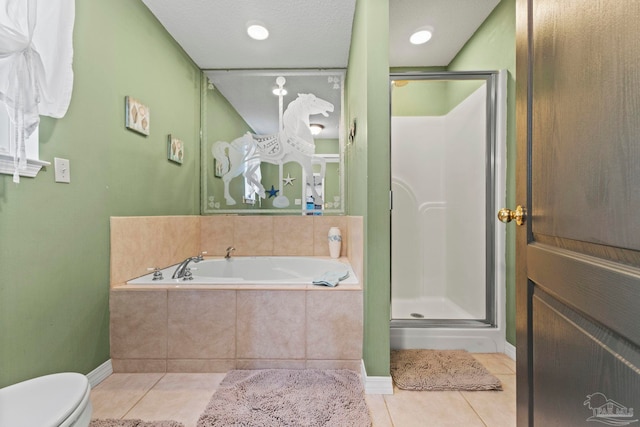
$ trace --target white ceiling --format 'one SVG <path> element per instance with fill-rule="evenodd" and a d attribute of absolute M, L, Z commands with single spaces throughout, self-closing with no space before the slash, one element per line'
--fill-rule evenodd
<path fill-rule="evenodd" d="M 232 69 L 326 69 L 347 67 L 356 0 L 141 0 L 201 69 L 227 70 Z M 390 57 L 390 67 L 447 66 L 500 0 L 390 0 Z M 241 114 L 257 133 L 273 133 L 277 127 L 277 101 L 267 101 L 275 105 L 275 124 L 266 125 L 273 122 L 273 107 L 270 120 L 260 116 L 261 108 L 243 105 L 251 102 L 251 96 L 264 89 L 264 81 L 254 88 L 245 79 L 241 83 L 227 76 L 214 82 L 215 86 Z M 423 26 L 434 27 L 433 37 L 427 44 L 419 46 L 409 45 L 408 38 L 412 32 Z M 269 38 L 262 41 L 251 40 L 246 33 L 247 23 L 258 20 L 270 30 Z M 311 90 L 304 90 L 325 99 L 335 95 L 335 91 L 315 85 Z M 336 128 L 331 134 L 325 133 L 322 138 L 338 137 Z M 336 104 L 335 116 L 339 117 L 340 106 Z M 293 99 L 291 91 L 285 106 Z"/>
<path fill-rule="evenodd" d="M 390 6 L 390 49 L 389 58 L 391 67 L 426 66 L 447 66 L 455 56 L 497 5 L 500 0 L 389 0 Z M 432 39 L 426 44 L 417 46 L 411 45 L 407 40 L 415 30 L 428 25 L 434 29 Z"/>
<path fill-rule="evenodd" d="M 348 60 L 349 47 L 355 4 L 354 0 L 142 0 L 146 5 L 201 69 L 257 68 L 345 68 Z M 252 40 L 245 32 L 249 21 L 261 21 L 270 33 L 268 39 L 261 41 Z"/>

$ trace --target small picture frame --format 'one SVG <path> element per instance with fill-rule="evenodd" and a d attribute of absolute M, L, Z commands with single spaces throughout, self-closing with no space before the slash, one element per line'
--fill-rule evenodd
<path fill-rule="evenodd" d="M 170 133 L 168 136 L 167 151 L 167 158 L 171 161 L 179 164 L 183 164 L 184 154 L 184 142 L 181 140 L 173 137 Z"/>
<path fill-rule="evenodd" d="M 126 128 L 147 136 L 149 135 L 150 127 L 150 112 L 149 108 L 138 100 L 129 96 L 125 96 L 125 124 Z"/>

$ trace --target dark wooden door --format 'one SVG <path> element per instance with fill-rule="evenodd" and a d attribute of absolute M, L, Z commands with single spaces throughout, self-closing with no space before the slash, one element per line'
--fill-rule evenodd
<path fill-rule="evenodd" d="M 517 228 L 517 356 L 518 426 L 557 426 L 640 425 L 640 233 L 640 0 L 517 0 L 517 129 L 518 147 L 517 202 L 527 207 L 526 223 Z"/>

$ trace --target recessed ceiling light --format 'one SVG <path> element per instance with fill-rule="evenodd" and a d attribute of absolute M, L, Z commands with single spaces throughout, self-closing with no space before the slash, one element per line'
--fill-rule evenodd
<path fill-rule="evenodd" d="M 247 32 L 250 37 L 256 40 L 264 40 L 268 38 L 269 34 L 268 30 L 263 25 L 256 23 L 249 23 L 247 28 Z"/>
<path fill-rule="evenodd" d="M 433 34 L 433 29 L 430 27 L 422 27 L 414 32 L 410 37 L 410 42 L 415 45 L 419 45 L 428 42 L 431 38 Z"/>
<path fill-rule="evenodd" d="M 324 128 L 325 127 L 321 124 L 317 124 L 313 123 L 315 124 L 310 124 L 309 127 L 312 134 L 313 135 L 315 136 L 320 134 Z"/>

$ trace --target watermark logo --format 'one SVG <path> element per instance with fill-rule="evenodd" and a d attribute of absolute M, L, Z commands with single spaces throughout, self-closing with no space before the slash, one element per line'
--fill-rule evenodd
<path fill-rule="evenodd" d="M 588 397 L 583 404 L 593 411 L 593 415 L 585 420 L 588 421 L 593 421 L 612 426 L 625 426 L 633 423 L 638 422 L 638 418 L 634 419 L 634 413 L 633 408 L 628 408 L 611 399 L 608 399 L 603 393 L 597 392 L 586 396 Z"/>

